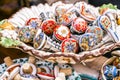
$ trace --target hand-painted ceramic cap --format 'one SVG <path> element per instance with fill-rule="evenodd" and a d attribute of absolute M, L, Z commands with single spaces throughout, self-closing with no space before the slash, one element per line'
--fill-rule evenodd
<path fill-rule="evenodd" d="M 68 12 L 66 13 L 65 13 L 58 17 L 58 20 L 59 24 L 65 25 L 69 25 L 75 18 L 77 18 L 76 14 L 73 12 Z"/>
<path fill-rule="evenodd" d="M 97 44 L 97 39 L 94 33 L 87 33 L 83 34 L 81 37 L 80 35 L 79 44 L 80 48 L 84 50 L 89 50 L 94 46 Z"/>
<path fill-rule="evenodd" d="M 36 33 L 37 32 L 35 28 L 31 28 L 30 26 L 25 26 L 21 28 L 20 29 L 18 33 L 18 37 L 19 35 L 20 40 L 26 43 L 28 43 L 32 42 L 34 37 Z"/>
<path fill-rule="evenodd" d="M 79 18 L 75 18 L 72 22 L 71 31 L 73 32 L 80 33 L 84 33 L 86 31 L 87 27 L 87 23 L 83 18 L 77 17 Z"/>
<path fill-rule="evenodd" d="M 94 33 L 97 38 L 97 41 L 98 43 L 102 40 L 103 36 L 103 31 L 100 27 L 96 26 L 92 26 L 88 27 L 88 29 L 86 31 L 86 33 Z"/>
<path fill-rule="evenodd" d="M 104 74 L 107 80 L 111 80 L 117 76 L 117 68 L 116 67 L 111 65 L 108 65 L 104 67 Z"/>
<path fill-rule="evenodd" d="M 37 18 L 30 18 L 26 23 L 27 26 L 30 26 L 34 28 L 40 27 L 40 26 L 42 22 L 42 21 Z"/>
<path fill-rule="evenodd" d="M 59 16 L 63 14 L 68 10 L 66 9 L 64 4 L 60 4 L 62 5 L 57 5 L 55 9 L 56 15 Z"/>
<path fill-rule="evenodd" d="M 105 30 L 111 27 L 111 22 L 109 18 L 107 17 L 109 16 L 103 15 L 99 17 L 98 22 L 98 26 L 99 26 L 103 29 Z"/>
<path fill-rule="evenodd" d="M 54 19 L 55 21 L 55 14 L 53 12 L 47 11 L 49 12 L 40 12 L 39 19 L 43 21 L 49 19 Z"/>
<path fill-rule="evenodd" d="M 61 51 L 64 52 L 70 52 L 77 53 L 78 51 L 78 43 L 75 39 L 71 38 L 70 38 L 63 40 L 63 42 L 61 44 Z"/>
<path fill-rule="evenodd" d="M 92 21 L 96 20 L 96 17 L 88 11 L 87 13 L 88 8 L 87 10 L 88 6 L 88 4 L 84 2 L 81 2 L 80 5 L 80 12 L 79 10 L 81 17 L 82 17 L 86 20 L 88 21 Z"/>
<path fill-rule="evenodd" d="M 46 51 L 54 51 L 55 52 L 60 51 L 60 45 L 61 44 L 57 43 L 45 35 L 44 32 L 43 33 L 41 29 L 39 29 L 35 36 L 33 40 L 33 45 L 35 49 L 38 49 Z"/>
<path fill-rule="evenodd" d="M 63 25 L 59 25 L 61 26 L 56 27 L 54 31 L 53 38 L 54 38 L 58 41 L 64 41 L 62 40 L 66 39 L 70 37 L 70 31 L 68 27 Z"/>
<path fill-rule="evenodd" d="M 41 49 L 43 46 L 46 40 L 46 34 L 45 36 L 44 31 L 43 33 L 41 29 L 38 29 L 38 30 L 33 40 L 33 45 L 35 49 Z"/>
<path fill-rule="evenodd" d="M 43 22 L 41 25 L 42 31 L 47 35 L 52 35 L 54 30 L 57 26 L 57 24 L 55 20 L 51 19 L 48 19 L 44 21 Z"/>

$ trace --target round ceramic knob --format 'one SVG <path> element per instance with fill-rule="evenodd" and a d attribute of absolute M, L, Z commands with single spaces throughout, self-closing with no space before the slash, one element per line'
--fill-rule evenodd
<path fill-rule="evenodd" d="M 43 33 L 41 29 L 38 29 L 38 30 L 33 40 L 33 45 L 35 49 L 41 49 L 42 48 L 44 43 L 45 43 L 46 39 L 46 34 L 45 36 L 44 31 Z"/>
<path fill-rule="evenodd" d="M 64 4 L 60 4 L 62 5 L 57 5 L 55 9 L 56 15 L 60 16 L 61 15 L 63 14 L 68 10 L 66 9 Z"/>
<path fill-rule="evenodd" d="M 29 27 L 31 26 L 27 26 L 20 28 L 20 31 L 19 29 L 18 35 L 21 41 L 26 42 L 24 43 L 29 43 L 33 41 L 33 38 L 36 33 L 36 29 L 34 28 Z"/>
<path fill-rule="evenodd" d="M 53 12 L 45 10 L 47 11 L 43 12 L 40 12 L 39 19 L 43 21 L 49 19 L 54 19 L 55 21 L 55 14 Z"/>
<path fill-rule="evenodd" d="M 101 28 L 105 30 L 110 28 L 111 26 L 111 22 L 109 18 L 107 17 L 109 16 L 103 15 L 99 17 L 98 22 L 98 26 L 102 27 Z"/>
<path fill-rule="evenodd" d="M 30 26 L 34 28 L 40 27 L 40 26 L 42 22 L 42 21 L 37 18 L 30 18 L 26 23 L 27 26 Z"/>
<path fill-rule="evenodd" d="M 70 52 L 77 53 L 78 51 L 78 43 L 75 39 L 69 38 L 67 39 L 65 39 L 61 44 L 61 51 L 64 52 Z"/>
<path fill-rule="evenodd" d="M 44 21 L 43 22 L 41 25 L 42 31 L 47 35 L 52 35 L 55 28 L 56 26 L 57 28 L 57 24 L 55 20 L 51 19 L 48 19 Z"/>
<path fill-rule="evenodd" d="M 80 8 L 79 13 L 81 17 L 88 21 L 92 21 L 96 20 L 96 18 L 94 12 L 91 11 L 92 7 L 91 9 L 89 5 L 88 7 L 88 4 L 84 2 L 82 2 L 78 5 L 80 5 Z"/>
<path fill-rule="evenodd" d="M 59 24 L 68 25 L 76 18 L 77 18 L 76 14 L 73 12 L 69 12 L 65 13 L 58 17 L 58 20 Z"/>
<path fill-rule="evenodd" d="M 77 17 L 79 18 L 75 18 L 72 23 L 71 30 L 71 32 L 82 33 L 84 33 L 86 31 L 87 27 L 87 23 L 83 18 Z"/>
<path fill-rule="evenodd" d="M 26 63 L 22 65 L 20 69 L 20 73 L 21 75 L 25 74 L 29 74 L 36 75 L 37 71 L 36 67 L 34 67 L 36 66 L 31 63 Z"/>
<path fill-rule="evenodd" d="M 41 29 L 39 29 L 36 34 L 33 40 L 33 45 L 35 49 L 38 49 L 47 51 L 51 50 L 52 51 L 56 51 L 54 52 L 59 51 L 60 51 L 60 45 L 61 44 L 57 43 L 45 35 L 44 32 L 43 33 Z"/>
<path fill-rule="evenodd" d="M 56 27 L 53 34 L 53 38 L 57 40 L 58 41 L 64 41 L 62 40 L 66 39 L 70 37 L 70 31 L 68 27 L 61 25 L 57 27 Z"/>
<path fill-rule="evenodd" d="M 94 33 L 86 33 L 81 36 L 80 37 L 79 41 L 79 45 L 81 48 L 81 49 L 85 50 L 89 50 L 94 46 L 97 44 L 97 39 Z"/>
<path fill-rule="evenodd" d="M 96 26 L 90 26 L 86 31 L 86 33 L 94 33 L 96 35 L 97 39 L 97 41 L 98 43 L 102 41 L 103 35 L 103 31 L 100 27 Z"/>
<path fill-rule="evenodd" d="M 117 68 L 114 66 L 108 65 L 104 67 L 104 74 L 107 80 L 111 80 L 117 76 Z"/>

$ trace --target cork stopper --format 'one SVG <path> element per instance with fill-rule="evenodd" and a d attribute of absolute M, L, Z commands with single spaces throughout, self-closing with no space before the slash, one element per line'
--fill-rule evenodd
<path fill-rule="evenodd" d="M 18 74 L 12 79 L 15 80 L 21 80 L 21 78 L 20 74 Z"/>
<path fill-rule="evenodd" d="M 13 63 L 13 62 L 11 58 L 10 57 L 6 57 L 5 56 L 4 61 L 7 66 L 8 67 L 14 64 Z"/>
<path fill-rule="evenodd" d="M 28 64 L 29 63 L 35 64 L 36 61 L 35 57 L 31 56 L 30 56 L 28 60 Z"/>
<path fill-rule="evenodd" d="M 23 73 L 27 74 L 31 74 L 33 71 L 33 70 L 30 64 L 28 63 L 26 63 L 22 65 L 23 71 Z"/>

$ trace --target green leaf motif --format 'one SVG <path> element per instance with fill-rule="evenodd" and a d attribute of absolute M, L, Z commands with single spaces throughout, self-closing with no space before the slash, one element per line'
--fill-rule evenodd
<path fill-rule="evenodd" d="M 7 48 L 15 46 L 18 46 L 20 43 L 20 41 L 11 39 L 12 38 L 1 37 L 0 40 L 0 45 Z"/>

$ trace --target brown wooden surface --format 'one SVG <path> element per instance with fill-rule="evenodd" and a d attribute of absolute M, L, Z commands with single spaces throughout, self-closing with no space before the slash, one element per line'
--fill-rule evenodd
<path fill-rule="evenodd" d="M 26 57 L 28 56 L 28 54 L 21 51 L 20 50 L 11 48 L 12 49 L 7 49 L 0 46 L 0 63 L 3 63 L 5 61 L 3 59 L 8 56 L 10 56 L 12 60 L 13 59 Z"/>

